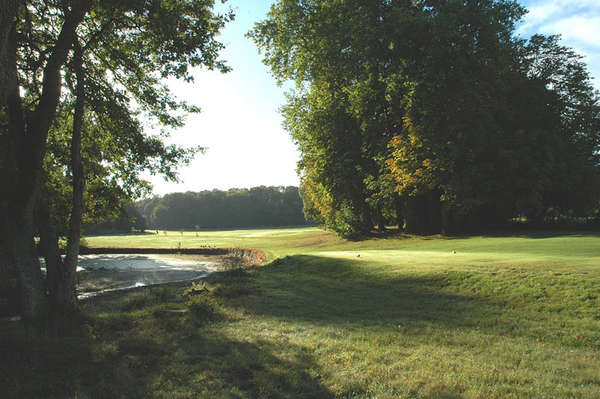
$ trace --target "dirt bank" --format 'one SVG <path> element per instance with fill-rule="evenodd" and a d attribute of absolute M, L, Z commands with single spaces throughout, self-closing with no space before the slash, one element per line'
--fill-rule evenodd
<path fill-rule="evenodd" d="M 235 257 L 250 265 L 259 265 L 265 260 L 266 255 L 263 251 L 254 249 L 234 248 L 116 248 L 112 247 L 106 248 L 92 247 L 94 248 L 83 247 L 79 250 L 81 255 L 123 254 L 174 254 L 197 255 L 206 255 L 215 256 L 215 255 Z"/>

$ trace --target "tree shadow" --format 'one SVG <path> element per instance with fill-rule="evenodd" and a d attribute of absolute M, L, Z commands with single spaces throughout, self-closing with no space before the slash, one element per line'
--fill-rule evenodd
<path fill-rule="evenodd" d="M 462 328 L 484 328 L 487 324 L 496 333 L 504 328 L 506 333 L 511 334 L 511 325 L 499 326 L 495 324 L 506 304 L 473 295 L 443 293 L 443 288 L 451 284 L 451 279 L 462 278 L 456 275 L 448 275 L 441 272 L 426 276 L 401 274 L 397 277 L 370 269 L 368 264 L 359 260 L 331 258 L 308 255 L 295 255 L 281 259 L 255 271 L 265 294 L 246 298 L 235 303 L 249 313 L 260 314 L 291 320 L 299 320 L 322 325 L 347 326 L 356 325 L 361 327 L 376 326 L 387 326 L 393 328 L 404 326 L 434 325 L 441 328 L 455 329 Z"/>
<path fill-rule="evenodd" d="M 567 237 L 576 238 L 589 237 L 600 238 L 600 231 L 588 230 L 573 231 L 567 230 L 510 230 L 508 231 L 503 231 L 493 232 L 484 235 L 491 237 L 502 237 L 504 238 L 513 237 L 523 238 L 540 239 Z"/>
<path fill-rule="evenodd" d="M 40 338 L 26 341 L 17 323 L 1 331 L 3 338 L 0 342 L 0 385 L 3 391 L 1 396 L 6 399 L 65 398 L 75 397 L 96 399 L 129 398 L 217 397 L 232 398 L 283 397 L 306 398 L 333 398 L 332 394 L 321 384 L 319 368 L 308 349 L 295 345 L 285 345 L 285 356 L 281 355 L 281 345 L 262 340 L 246 342 L 215 333 L 217 326 L 200 322 L 186 313 L 150 312 L 139 317 L 116 309 L 109 315 L 101 313 L 86 319 L 70 332 L 57 339 Z M 120 306 L 128 302 L 113 298 Z M 150 326 L 149 331 L 139 325 Z"/>
<path fill-rule="evenodd" d="M 147 229 L 148 230 L 141 231 L 119 232 L 87 232 L 85 233 L 85 237 L 93 237 L 114 236 L 121 236 L 144 235 L 157 235 L 156 231 L 155 230 Z"/>
<path fill-rule="evenodd" d="M 480 231 L 449 234 L 417 235 L 394 229 L 390 229 L 380 232 L 375 230 L 369 234 L 354 241 L 362 241 L 372 239 L 411 239 L 417 236 L 423 240 L 447 240 L 462 239 L 476 237 L 501 237 L 505 238 L 512 237 L 537 239 L 567 237 L 600 237 L 600 226 L 583 229 L 554 228 L 536 229 L 529 227 L 520 227 L 491 229 Z"/>
<path fill-rule="evenodd" d="M 0 384 L 3 398 L 21 398 L 25 399 L 42 398 L 58 398 L 71 397 L 74 392 L 73 387 L 81 373 L 91 362 L 90 340 L 83 335 L 81 330 L 62 335 L 60 339 L 43 336 L 26 338 L 25 329 L 20 321 L 8 324 L 0 325 L 0 334 L 2 338 L 0 342 Z"/>

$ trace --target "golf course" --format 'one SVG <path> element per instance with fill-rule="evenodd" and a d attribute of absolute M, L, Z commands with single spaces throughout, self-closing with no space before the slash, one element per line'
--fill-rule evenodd
<path fill-rule="evenodd" d="M 143 287 L 94 297 L 82 303 L 84 321 L 63 338 L 50 338 L 35 349 L 44 373 L 21 359 L 27 349 L 14 325 L 2 325 L 4 336 L 0 369 L 0 384 L 11 397 L 146 398 L 600 398 L 600 235 L 596 233 L 520 233 L 512 235 L 452 237 L 387 234 L 360 241 L 347 241 L 316 227 L 283 229 L 194 232 L 167 231 L 150 234 L 86 237 L 89 248 L 250 248 L 263 250 L 268 258 L 259 266 L 229 265 L 201 280 Z"/>
<path fill-rule="evenodd" d="M 59 0 L 1 0 L 0 15 L 0 399 L 600 399 L 600 41 L 600 0 L 147 0 L 125 1 Z"/>

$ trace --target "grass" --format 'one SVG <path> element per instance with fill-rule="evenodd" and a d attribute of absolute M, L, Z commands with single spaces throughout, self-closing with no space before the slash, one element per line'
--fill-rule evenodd
<path fill-rule="evenodd" d="M 200 247 L 204 246 L 262 248 L 268 255 L 267 263 L 259 268 L 215 274 L 202 283 L 172 284 L 97 298 L 84 304 L 84 317 L 67 336 L 30 346 L 19 339 L 17 326 L 0 326 L 0 386 L 5 386 L 6 397 L 139 398 L 595 398 L 600 396 L 600 234 L 586 233 L 451 238 L 441 237 L 385 236 L 359 242 L 345 241 L 316 228 L 207 232 L 169 232 L 161 234 L 87 238 L 90 246 L 153 247 Z"/>

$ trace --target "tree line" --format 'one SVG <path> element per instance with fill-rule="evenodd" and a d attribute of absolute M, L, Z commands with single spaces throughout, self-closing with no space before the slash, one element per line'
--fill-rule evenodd
<path fill-rule="evenodd" d="M 302 201 L 298 193 L 298 188 L 293 186 L 283 187 L 269 187 L 261 186 L 248 189 L 232 189 L 225 191 L 216 190 L 197 192 L 175 193 L 149 199 L 137 203 L 136 207 L 146 219 L 151 228 L 164 229 L 180 229 L 191 230 L 246 227 L 289 226 L 295 226 L 307 224 L 302 211 Z"/>
<path fill-rule="evenodd" d="M 173 193 L 145 199 L 124 207 L 121 213 L 106 220 L 84 226 L 85 232 L 128 232 L 134 230 L 156 229 L 173 230 L 192 230 L 261 227 L 299 226 L 308 224 L 303 213 L 303 204 L 296 186 L 277 186 L 269 187 L 261 186 L 248 189 L 230 189 L 226 191 L 215 190 L 196 192 Z"/>
<path fill-rule="evenodd" d="M 513 218 L 542 221 L 564 216 L 589 216 L 598 212 L 600 192 L 600 105 L 585 64 L 575 51 L 560 44 L 560 37 L 537 35 L 525 40 L 515 35 L 515 26 L 527 11 L 514 0 L 346 0 L 282 0 L 275 3 L 267 17 L 249 33 L 263 53 L 265 62 L 279 82 L 296 82 L 282 110 L 285 127 L 300 149 L 299 169 L 305 212 L 345 237 L 357 237 L 390 223 L 413 233 L 455 233 L 485 229 L 505 224 Z"/>
<path fill-rule="evenodd" d="M 232 13 L 217 14 L 213 12 L 213 1 L 19 0 L 1 0 L 0 9 L 0 278 L 15 281 L 19 309 L 29 332 L 42 331 L 47 320 L 68 320 L 77 307 L 75 292 L 75 274 L 82 224 L 102 220 L 117 212 L 121 204 L 150 191 L 150 185 L 140 174 L 146 170 L 172 180 L 176 178 L 177 166 L 190 161 L 201 148 L 183 148 L 163 143 L 171 131 L 183 125 L 186 114 L 199 111 L 196 107 L 175 98 L 166 84 L 168 78 L 193 81 L 192 67 L 201 67 L 227 72 L 230 68 L 218 57 L 223 45 L 215 38 L 224 25 L 233 18 Z M 46 274 L 42 274 L 39 257 L 45 258 Z M 64 238 L 67 244 L 64 250 L 58 246 Z M 156 126 L 155 133 L 149 132 L 147 126 Z"/>

